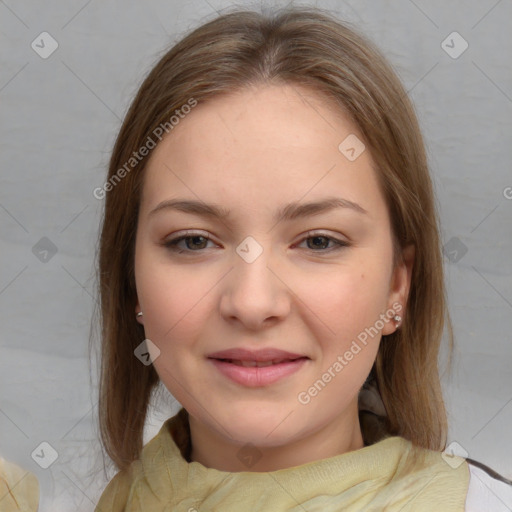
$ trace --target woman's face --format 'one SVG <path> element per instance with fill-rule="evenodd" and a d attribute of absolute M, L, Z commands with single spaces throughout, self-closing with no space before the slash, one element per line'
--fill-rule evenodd
<path fill-rule="evenodd" d="M 136 311 L 142 310 L 145 335 L 161 351 L 152 363 L 166 387 L 188 411 L 195 430 L 229 442 L 270 448 L 285 445 L 324 432 L 352 435 L 359 428 L 356 399 L 377 355 L 381 335 L 393 332 L 397 325 L 390 317 L 401 310 L 409 288 L 410 263 L 393 268 L 392 235 L 386 204 L 378 185 L 369 151 L 362 149 L 358 127 L 309 89 L 288 86 L 264 86 L 211 100 L 194 108 L 155 148 L 146 169 L 136 240 L 135 271 L 138 302 Z M 213 207 L 227 213 L 223 218 L 212 214 Z M 188 202 L 173 208 L 167 201 Z M 255 360 L 263 361 L 263 367 L 255 367 Z M 247 352 L 218 353 L 240 349 Z"/>

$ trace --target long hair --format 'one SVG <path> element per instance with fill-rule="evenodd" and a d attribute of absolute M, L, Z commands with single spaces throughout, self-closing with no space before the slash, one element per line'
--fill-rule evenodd
<path fill-rule="evenodd" d="M 134 276 L 134 245 L 144 171 L 148 156 L 142 157 L 132 167 L 134 155 L 162 123 L 168 123 L 173 112 L 194 101 L 198 103 L 251 86 L 270 84 L 289 84 L 307 87 L 333 100 L 341 111 L 356 122 L 377 167 L 378 180 L 389 210 L 397 263 L 402 248 L 410 244 L 415 246 L 415 259 L 404 321 L 400 329 L 382 339 L 372 372 L 387 412 L 384 428 L 387 435 L 400 435 L 419 447 L 440 450 L 445 448 L 447 423 L 439 376 L 438 357 L 444 326 L 448 327 L 450 355 L 453 337 L 446 304 L 438 221 L 424 143 L 414 109 L 395 71 L 372 43 L 346 23 L 337 20 L 327 11 L 310 7 L 289 7 L 267 14 L 251 11 L 234 10 L 207 22 L 184 37 L 161 58 L 146 77 L 127 112 L 112 152 L 104 194 L 105 204 L 99 241 L 98 270 L 100 301 L 101 358 L 99 397 L 99 422 L 103 447 L 119 469 L 124 469 L 140 455 L 143 443 L 143 431 L 151 393 L 159 379 L 153 365 L 145 366 L 134 356 L 134 350 L 144 338 L 144 328 L 135 320 L 136 290 Z M 373 440 L 362 424 L 364 439 Z"/>

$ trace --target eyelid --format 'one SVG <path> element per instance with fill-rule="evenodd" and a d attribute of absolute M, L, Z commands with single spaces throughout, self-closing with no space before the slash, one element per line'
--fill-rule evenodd
<path fill-rule="evenodd" d="M 199 230 L 191 229 L 187 229 L 189 230 L 184 230 L 173 233 L 173 234 L 166 237 L 165 240 L 169 241 L 170 240 L 176 240 L 177 238 L 184 237 L 203 236 L 206 238 L 211 239 L 210 233 L 209 232 L 198 229 Z"/>
<path fill-rule="evenodd" d="M 316 230 L 309 230 L 302 236 L 301 240 L 304 240 L 305 238 L 318 236 L 329 238 L 344 243 L 349 244 L 350 242 L 345 235 L 337 234 L 329 234 L 326 230 L 318 229 Z"/>
<path fill-rule="evenodd" d="M 178 242 L 185 238 L 199 237 L 200 236 L 204 238 L 208 241 L 212 241 L 212 242 L 216 243 L 208 232 L 200 230 L 185 230 L 183 231 L 172 234 L 174 235 L 166 237 L 163 241 L 161 245 L 168 245 L 175 242 Z"/>

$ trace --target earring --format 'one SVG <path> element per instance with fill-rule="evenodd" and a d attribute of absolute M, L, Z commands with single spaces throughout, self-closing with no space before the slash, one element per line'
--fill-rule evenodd
<path fill-rule="evenodd" d="M 136 315 L 137 319 L 139 317 L 141 317 L 143 316 L 143 312 L 141 311 L 142 312 L 138 312 Z"/>
<path fill-rule="evenodd" d="M 402 317 L 398 315 L 395 315 L 393 318 L 393 320 L 397 323 L 396 327 L 398 328 L 400 324 L 401 320 L 402 322 Z"/>

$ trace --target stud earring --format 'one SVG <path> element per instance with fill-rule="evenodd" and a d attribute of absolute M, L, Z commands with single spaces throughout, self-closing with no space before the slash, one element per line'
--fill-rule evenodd
<path fill-rule="evenodd" d="M 398 328 L 402 320 L 402 317 L 398 315 L 395 315 L 393 318 L 393 319 L 396 323 L 397 324 L 396 327 Z"/>

